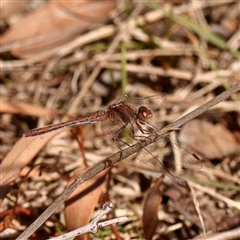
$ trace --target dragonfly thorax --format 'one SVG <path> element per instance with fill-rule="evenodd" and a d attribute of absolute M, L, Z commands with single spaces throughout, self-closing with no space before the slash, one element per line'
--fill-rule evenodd
<path fill-rule="evenodd" d="M 110 118 L 114 119 L 116 117 L 122 121 L 120 122 L 127 123 L 125 124 L 131 123 L 134 119 L 135 121 L 135 113 L 133 109 L 127 104 L 123 102 L 118 102 L 120 103 L 114 104 L 109 106 L 108 110 L 108 114 Z"/>

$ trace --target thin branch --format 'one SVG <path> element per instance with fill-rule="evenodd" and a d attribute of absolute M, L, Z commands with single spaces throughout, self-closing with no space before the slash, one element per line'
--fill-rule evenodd
<path fill-rule="evenodd" d="M 102 222 L 99 223 L 99 222 L 107 213 L 111 212 L 113 207 L 112 203 L 108 202 L 104 204 L 100 213 L 88 224 L 84 226 L 67 233 L 60 236 L 49 239 L 50 240 L 62 240 L 71 239 L 79 235 L 81 235 L 88 232 L 96 233 L 99 229 L 105 226 L 121 222 L 125 222 L 129 219 L 126 217 L 122 217 L 109 220 Z"/>
<path fill-rule="evenodd" d="M 112 166 L 120 161 L 133 154 L 140 151 L 142 148 L 147 146 L 154 142 L 163 137 L 163 135 L 175 129 L 180 127 L 184 124 L 200 115 L 206 111 L 210 108 L 224 100 L 225 100 L 233 94 L 240 90 L 240 82 L 229 89 L 214 98 L 198 108 L 184 116 L 178 120 L 171 124 L 170 124 L 158 132 L 158 137 L 150 137 L 145 140 L 141 144 L 137 143 L 130 147 L 118 152 L 110 157 L 99 163 L 94 166 L 82 175 L 78 176 L 74 182 L 66 189 L 64 191 L 47 209 L 43 212 L 41 216 L 32 223 L 16 240 L 20 240 L 26 239 L 38 229 L 53 213 L 57 209 L 61 206 L 64 202 L 74 191 L 78 187 L 83 183 L 89 179 L 90 179 L 107 168 Z"/>
<path fill-rule="evenodd" d="M 228 231 L 217 233 L 208 234 L 211 236 L 207 236 L 206 238 L 203 239 L 210 240 L 217 240 L 234 239 L 239 239 L 240 233 L 240 227 L 238 227 L 236 228 Z M 192 238 L 197 240 L 198 239 L 203 238 L 203 236 L 197 236 L 196 238 Z"/>
<path fill-rule="evenodd" d="M 214 198 L 223 202 L 228 205 L 228 206 L 232 208 L 233 207 L 237 209 L 238 211 L 240 210 L 240 206 L 239 202 L 233 200 L 221 194 L 216 192 L 216 190 L 199 185 L 193 182 L 188 182 L 188 183 L 190 186 L 195 188 L 201 191 L 202 192 L 207 194 Z"/>

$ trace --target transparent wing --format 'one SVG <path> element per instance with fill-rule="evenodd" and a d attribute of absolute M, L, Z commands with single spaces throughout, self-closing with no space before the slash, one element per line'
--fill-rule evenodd
<path fill-rule="evenodd" d="M 111 118 L 108 118 L 101 123 L 101 129 L 104 134 L 111 139 L 113 139 L 119 131 L 124 128 L 125 124 L 119 116 L 115 113 L 114 114 Z"/>
<path fill-rule="evenodd" d="M 140 161 L 145 164 L 151 168 L 164 174 L 165 175 L 170 176 L 168 177 L 174 178 L 170 171 L 168 169 L 164 164 L 162 160 L 161 160 L 159 156 L 152 152 L 150 151 L 152 150 L 150 146 L 147 146 L 140 150 L 136 157 L 136 160 Z"/>
<path fill-rule="evenodd" d="M 164 94 L 157 94 L 159 95 L 148 96 L 150 97 L 139 98 L 129 99 L 127 96 L 125 102 L 131 106 L 134 110 L 137 110 L 140 106 L 144 106 L 153 111 L 155 111 L 159 109 L 164 103 L 166 99 L 166 95 Z"/>
<path fill-rule="evenodd" d="M 137 159 L 149 166 L 169 176 L 170 170 L 176 165 L 180 165 L 184 168 L 198 170 L 202 167 L 202 162 L 196 155 L 189 152 L 177 142 L 170 138 L 168 134 L 161 137 L 158 141 L 151 144 L 141 150 L 137 157 Z M 179 163 L 176 162 L 175 159 L 179 159 Z"/>
<path fill-rule="evenodd" d="M 113 102 L 113 104 L 116 104 L 120 102 L 125 102 L 129 100 L 129 96 L 127 94 L 123 94 L 123 95 L 118 98 L 118 99 Z"/>

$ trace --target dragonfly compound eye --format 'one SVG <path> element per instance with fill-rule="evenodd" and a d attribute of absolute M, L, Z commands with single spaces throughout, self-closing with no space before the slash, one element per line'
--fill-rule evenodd
<path fill-rule="evenodd" d="M 138 116 L 139 120 L 143 122 L 148 122 L 146 121 L 152 118 L 152 111 L 147 108 L 143 106 L 141 106 L 138 111 Z"/>

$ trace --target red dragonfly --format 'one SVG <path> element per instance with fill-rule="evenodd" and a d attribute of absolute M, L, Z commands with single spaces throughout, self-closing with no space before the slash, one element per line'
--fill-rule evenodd
<path fill-rule="evenodd" d="M 111 105 L 105 110 L 101 110 L 84 117 L 79 118 L 61 123 L 31 130 L 23 134 L 24 137 L 31 137 L 40 135 L 63 128 L 84 124 L 89 124 L 99 122 L 101 122 L 101 131 L 114 141 L 118 146 L 119 141 L 130 146 L 122 140 L 122 134 L 125 132 L 138 142 L 144 141 L 149 135 L 153 135 L 157 136 L 157 129 L 150 122 L 153 116 L 153 112 L 160 108 L 165 101 L 167 97 L 163 94 L 156 95 L 142 98 L 129 99 L 127 95 L 125 95 L 115 103 Z M 138 159 L 153 168 L 165 173 L 169 173 L 164 163 L 171 159 L 171 163 L 177 153 L 181 155 L 181 164 L 183 167 L 197 169 L 201 167 L 201 160 L 194 154 L 190 153 L 170 138 L 168 134 L 164 134 L 162 137 L 152 144 L 144 148 L 139 152 L 138 156 L 142 156 Z M 139 130 L 140 134 L 136 135 L 135 130 Z"/>

